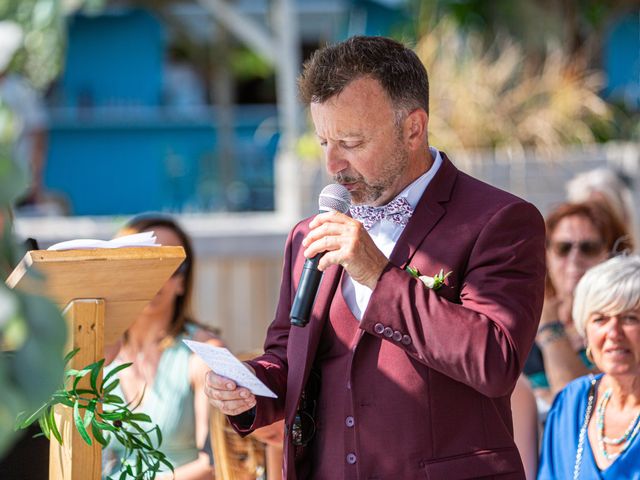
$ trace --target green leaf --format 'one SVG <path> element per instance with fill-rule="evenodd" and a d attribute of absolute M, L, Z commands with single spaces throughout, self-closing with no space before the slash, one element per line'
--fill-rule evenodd
<path fill-rule="evenodd" d="M 91 397 L 95 397 L 97 396 L 97 392 L 92 389 L 76 389 L 72 392 L 74 397 L 79 397 L 83 395 L 90 395 Z M 80 400 L 83 400 L 88 401 L 87 397 Z"/>
<path fill-rule="evenodd" d="M 153 446 L 149 443 L 151 442 L 147 443 L 145 441 L 140 439 L 138 436 L 133 435 L 129 437 L 129 438 L 133 446 L 137 449 L 144 449 L 148 450 L 153 451 Z"/>
<path fill-rule="evenodd" d="M 156 424 L 153 430 L 155 431 L 157 439 L 157 443 L 158 449 L 162 444 L 163 439 L 161 430 L 159 426 L 157 425 Z"/>
<path fill-rule="evenodd" d="M 127 454 L 123 455 L 123 457 L 128 457 L 131 451 L 134 447 L 134 445 L 131 439 L 128 435 L 123 435 L 119 430 L 115 435 L 120 444 L 125 447 L 128 451 Z"/>
<path fill-rule="evenodd" d="M 166 466 L 173 472 L 174 472 L 174 468 L 173 464 L 166 459 L 166 456 L 162 455 L 162 457 L 159 457 L 158 460 Z"/>
<path fill-rule="evenodd" d="M 96 400 L 91 400 L 93 401 L 90 401 L 86 408 L 86 410 L 84 416 L 84 424 L 85 428 L 88 428 L 92 421 L 95 415 L 95 410 Z"/>
<path fill-rule="evenodd" d="M 63 441 L 55 420 L 54 408 L 50 408 L 47 416 L 48 424 L 51 433 L 56 439 L 61 446 L 63 443 Z"/>
<path fill-rule="evenodd" d="M 106 430 L 108 431 L 115 432 L 117 431 L 116 427 L 113 426 L 107 423 L 98 420 L 98 416 L 96 416 L 93 421 L 96 426 L 102 430 Z"/>
<path fill-rule="evenodd" d="M 154 448 L 150 437 L 147 432 L 138 425 L 134 423 L 129 424 L 136 430 L 137 430 L 140 435 L 144 440 L 145 441 L 137 439 L 141 443 L 147 448 L 150 450 L 154 450 Z"/>
<path fill-rule="evenodd" d="M 102 385 L 103 385 L 108 382 L 111 378 L 119 372 L 132 365 L 131 361 L 130 363 L 124 363 L 120 365 L 109 371 L 105 377 L 104 377 Z"/>
<path fill-rule="evenodd" d="M 142 422 L 152 422 L 152 420 L 149 416 L 149 415 L 142 413 L 132 413 L 127 419 Z"/>
<path fill-rule="evenodd" d="M 93 389 L 97 391 L 97 380 L 101 372 L 105 360 L 104 358 L 92 364 L 88 367 L 91 371 L 90 384 Z"/>
<path fill-rule="evenodd" d="M 118 386 L 120 382 L 120 380 L 116 378 L 115 380 L 102 389 L 103 394 L 106 395 L 108 394 Z M 104 381 L 103 384 L 104 386 Z"/>
<path fill-rule="evenodd" d="M 53 394 L 52 399 L 54 404 L 57 403 L 64 405 L 68 407 L 73 407 L 74 402 L 72 401 L 66 391 L 64 392 L 57 392 Z"/>
<path fill-rule="evenodd" d="M 37 420 L 45 413 L 47 408 L 50 406 L 50 402 L 47 402 L 40 407 L 32 414 L 27 417 L 23 420 L 20 419 L 26 416 L 26 412 L 20 412 L 16 420 L 15 430 L 20 429 L 24 429 L 28 427 Z"/>
<path fill-rule="evenodd" d="M 98 427 L 97 426 L 95 422 L 92 422 L 91 427 L 93 436 L 96 440 L 98 442 L 104 447 L 106 447 L 109 443 L 109 439 L 105 439 L 105 438 L 102 433 L 100 428 Z"/>
<path fill-rule="evenodd" d="M 104 395 L 103 400 L 105 403 L 112 404 L 124 404 L 125 400 L 120 397 L 121 396 L 111 394 L 108 394 Z"/>
<path fill-rule="evenodd" d="M 91 371 L 88 369 L 84 369 L 80 371 L 79 371 L 73 383 L 72 391 L 76 394 L 78 394 L 77 389 L 77 387 L 79 383 L 85 375 Z"/>
<path fill-rule="evenodd" d="M 73 369 L 67 369 L 65 372 L 65 376 L 68 378 L 72 377 L 76 377 L 81 378 L 91 371 L 89 370 L 91 369 L 85 368 L 81 370 Z"/>
<path fill-rule="evenodd" d="M 80 414 L 78 402 L 74 403 L 73 413 L 74 421 L 76 428 L 83 439 L 88 445 L 92 445 L 91 439 L 86 429 Z"/>
<path fill-rule="evenodd" d="M 142 456 L 139 452 L 136 456 L 136 472 L 141 472 L 143 471 L 142 464 L 143 464 L 142 460 Z"/>
<path fill-rule="evenodd" d="M 118 411 L 110 411 L 108 412 L 102 412 L 100 415 L 103 419 L 113 421 L 117 420 L 121 420 L 125 418 L 127 414 L 126 412 Z"/>
<path fill-rule="evenodd" d="M 47 439 L 50 439 L 50 430 L 48 425 L 47 418 L 46 416 L 43 416 L 38 419 L 38 421 L 41 429 L 43 433 Z"/>
<path fill-rule="evenodd" d="M 414 277 L 418 278 L 420 275 L 418 269 L 412 266 L 407 266 L 405 269 L 408 273 Z"/>
<path fill-rule="evenodd" d="M 77 348 L 66 354 L 66 355 L 64 358 L 64 363 L 65 367 L 66 367 L 72 358 L 77 354 L 80 349 L 81 348 Z"/>

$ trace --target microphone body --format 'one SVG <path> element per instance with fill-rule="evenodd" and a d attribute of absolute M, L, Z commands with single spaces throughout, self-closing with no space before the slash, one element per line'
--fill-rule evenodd
<path fill-rule="evenodd" d="M 323 254 L 321 253 L 313 257 L 306 260 L 303 268 L 291 311 L 290 316 L 291 324 L 300 327 L 304 327 L 308 323 L 310 315 L 320 283 L 322 278 L 323 272 L 317 269 L 319 262 Z"/>
<path fill-rule="evenodd" d="M 305 261 L 298 286 L 290 313 L 290 321 L 293 326 L 302 327 L 306 326 L 309 321 L 311 312 L 320 283 L 322 278 L 323 272 L 318 269 L 318 264 L 324 253 L 320 253 L 315 256 Z M 325 187 L 322 191 L 319 198 L 319 206 L 320 213 L 331 211 L 338 211 L 345 214 L 349 209 L 351 201 L 351 196 L 348 190 L 339 184 L 332 184 Z"/>

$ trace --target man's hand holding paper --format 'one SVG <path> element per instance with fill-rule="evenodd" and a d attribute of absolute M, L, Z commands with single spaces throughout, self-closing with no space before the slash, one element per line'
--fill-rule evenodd
<path fill-rule="evenodd" d="M 255 394 L 274 398 L 278 397 L 256 377 L 251 367 L 239 360 L 225 348 L 216 347 L 198 342 L 183 340 L 187 346 L 203 359 L 212 371 L 208 372 L 205 382 L 205 391 L 210 400 L 211 404 L 227 415 L 238 415 L 253 408 L 256 403 Z"/>

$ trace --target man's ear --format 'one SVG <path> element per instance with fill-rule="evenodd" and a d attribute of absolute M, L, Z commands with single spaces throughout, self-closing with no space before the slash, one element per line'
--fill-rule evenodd
<path fill-rule="evenodd" d="M 428 114 L 422 109 L 418 108 L 409 113 L 405 119 L 404 124 L 405 141 L 410 149 L 415 150 L 424 148 L 424 146 L 427 140 Z"/>

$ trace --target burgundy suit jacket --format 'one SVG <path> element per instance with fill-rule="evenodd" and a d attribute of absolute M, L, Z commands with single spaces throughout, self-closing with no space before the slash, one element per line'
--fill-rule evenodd
<path fill-rule="evenodd" d="M 513 440 L 510 396 L 534 340 L 543 300 L 545 225 L 538 210 L 529 203 L 460 172 L 443 153 L 443 164 L 426 190 L 395 247 L 373 293 L 359 326 L 364 332 L 352 366 L 353 392 L 362 398 L 375 399 L 375 409 L 360 401 L 356 414 L 359 430 L 358 479 L 401 479 L 524 478 L 521 461 Z M 285 417 L 285 452 L 284 469 L 286 478 L 305 478 L 296 448 L 290 443 L 290 431 L 301 393 L 314 360 L 333 296 L 337 290 L 342 267 L 333 266 L 326 270 L 315 302 L 310 323 L 304 328 L 290 327 L 289 313 L 304 261 L 301 242 L 309 230 L 309 218 L 295 226 L 287 240 L 280 296 L 275 318 L 268 331 L 264 355 L 250 362 L 259 378 L 278 394 L 278 400 L 258 397 L 255 420 L 249 428 L 230 418 L 240 434 Z M 445 286 L 433 292 L 404 270 L 409 264 L 425 275 L 451 271 Z M 385 336 L 381 325 L 408 337 L 404 342 Z M 344 459 L 325 459 L 336 464 L 336 478 L 342 478 Z"/>

